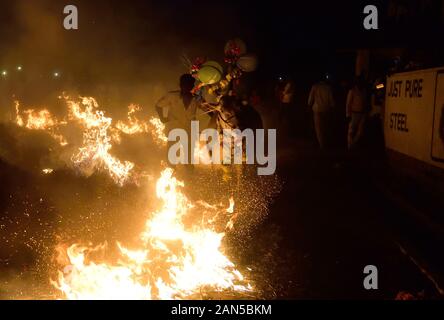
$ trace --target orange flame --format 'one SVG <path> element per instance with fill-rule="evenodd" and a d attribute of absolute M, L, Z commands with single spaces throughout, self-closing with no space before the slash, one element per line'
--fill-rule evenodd
<path fill-rule="evenodd" d="M 85 128 L 83 134 L 83 145 L 79 150 L 72 158 L 73 163 L 81 169 L 87 172 L 98 168 L 107 170 L 110 175 L 115 182 L 121 185 L 125 183 L 129 178 L 131 172 L 135 165 L 128 161 L 122 162 L 110 154 L 112 146 L 111 139 L 109 132 L 112 122 L 111 118 L 105 116 L 103 111 L 97 110 L 98 105 L 95 99 L 90 97 L 83 97 L 80 102 L 68 99 L 70 98 L 65 96 L 69 109 L 71 119 L 77 120 Z"/>
<path fill-rule="evenodd" d="M 168 168 L 161 173 L 156 186 L 156 194 L 163 204 L 160 210 L 154 213 L 151 219 L 147 220 L 145 229 L 140 236 L 141 250 L 129 250 L 118 244 L 120 258 L 117 263 L 112 263 L 87 261 L 88 254 L 96 250 L 102 250 L 103 246 L 96 248 L 89 248 L 74 244 L 66 250 L 69 263 L 64 266 L 64 271 L 59 271 L 57 281 L 51 282 L 68 299 L 182 299 L 205 290 L 218 291 L 233 290 L 239 292 L 248 292 L 253 290 L 252 286 L 248 283 L 230 260 L 222 253 L 222 240 L 226 234 L 216 232 L 213 228 L 202 223 L 185 226 L 184 219 L 195 207 L 180 190 L 185 185 L 174 178 L 172 169 Z M 207 204 L 199 209 L 206 211 L 216 208 Z M 219 211 L 205 212 L 213 216 Z"/>
<path fill-rule="evenodd" d="M 94 253 L 105 252 L 104 244 L 96 247 L 73 244 L 67 248 L 59 247 L 65 259 L 58 261 L 62 266 L 56 281 L 51 282 L 60 292 L 62 297 L 68 299 L 183 299 L 202 292 L 210 291 L 223 292 L 227 290 L 239 292 L 251 292 L 253 288 L 227 256 L 223 253 L 222 242 L 226 233 L 217 231 L 216 217 L 233 215 L 226 228 L 232 228 L 234 220 L 237 216 L 234 212 L 234 201 L 231 197 L 229 207 L 225 208 L 200 201 L 193 203 L 181 192 L 185 184 L 174 177 L 172 169 L 168 168 L 161 173 L 156 185 L 156 195 L 162 205 L 159 210 L 151 214 L 139 239 L 139 248 L 135 250 L 126 248 L 117 242 L 118 257 L 116 261 L 93 259 Z M 59 126 L 70 121 L 79 124 L 83 131 L 83 144 L 71 158 L 75 167 L 86 173 L 96 170 L 105 170 L 117 184 L 122 185 L 131 179 L 135 166 L 133 162 L 119 160 L 110 153 L 114 142 L 119 142 L 119 134 L 151 133 L 159 145 L 165 145 L 167 141 L 163 124 L 158 118 L 152 118 L 147 122 L 139 120 L 135 114 L 141 108 L 135 105 L 129 107 L 127 122 L 119 121 L 114 127 L 112 119 L 99 109 L 97 101 L 91 97 L 84 97 L 74 100 L 64 96 L 69 112 L 68 121 L 59 121 L 45 109 L 38 112 L 31 110 L 21 113 L 16 103 L 16 124 L 31 130 L 46 130 L 57 140 Z M 52 169 L 42 169 L 43 174 L 50 174 Z"/>
<path fill-rule="evenodd" d="M 57 120 L 47 109 L 45 109 L 38 111 L 31 109 L 26 110 L 22 112 L 26 117 L 26 121 L 20 113 L 20 105 L 18 101 L 15 101 L 16 119 L 16 124 L 21 127 L 24 127 L 30 130 L 45 130 L 62 146 L 69 144 L 66 140 L 61 134 L 57 133 L 59 126 L 66 124 L 66 122 Z"/>
<path fill-rule="evenodd" d="M 132 103 L 128 108 L 127 121 L 118 121 L 115 126 L 117 130 L 127 135 L 131 135 L 143 133 L 151 133 L 155 140 L 155 142 L 161 146 L 165 146 L 168 140 L 164 132 L 165 130 L 165 125 L 161 122 L 159 118 L 151 117 L 149 121 L 145 122 L 139 119 L 135 114 L 141 111 L 141 107 Z"/>
<path fill-rule="evenodd" d="M 110 153 L 113 143 L 120 143 L 120 133 L 131 135 L 139 133 L 150 133 L 158 145 L 165 146 L 168 140 L 164 133 L 165 127 L 161 120 L 153 117 L 146 121 L 142 121 L 136 117 L 136 113 L 142 111 L 140 106 L 132 104 L 128 107 L 128 116 L 127 121 L 118 121 L 114 127 L 112 118 L 105 116 L 105 112 L 100 110 L 97 101 L 91 97 L 81 97 L 75 100 L 66 95 L 61 97 L 65 100 L 69 110 L 68 120 L 60 121 L 46 109 L 38 111 L 31 109 L 21 112 L 19 102 L 15 101 L 16 118 L 15 123 L 19 126 L 31 130 L 41 130 L 46 132 L 62 146 L 66 146 L 68 143 L 64 136 L 59 133 L 60 126 L 68 124 L 68 121 L 77 122 L 83 130 L 83 144 L 71 158 L 75 167 L 85 174 L 90 174 L 97 170 L 105 170 L 117 184 L 122 185 L 131 180 L 131 175 L 135 166 L 133 162 L 119 160 Z"/>

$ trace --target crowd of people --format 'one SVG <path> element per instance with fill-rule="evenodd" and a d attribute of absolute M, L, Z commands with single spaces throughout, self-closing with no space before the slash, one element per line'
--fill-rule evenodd
<path fill-rule="evenodd" d="M 313 84 L 308 92 L 298 94 L 306 97 L 306 104 L 299 105 L 293 101 L 297 90 L 293 81 L 281 81 L 276 87 L 278 103 L 279 120 L 277 125 L 284 136 L 289 137 L 300 137 L 305 138 L 313 136 L 319 148 L 323 150 L 336 146 L 345 145 L 349 151 L 363 146 L 363 141 L 366 135 L 372 140 L 376 141 L 381 145 L 383 111 L 384 91 L 376 88 L 375 84 L 369 82 L 362 76 L 355 77 L 350 83 L 345 82 L 338 84 L 332 83 L 330 74 L 325 74 L 321 79 Z"/>
<path fill-rule="evenodd" d="M 170 92 L 160 99 L 156 106 L 160 118 L 167 124 L 167 128 L 187 126 L 183 123 L 193 120 L 199 120 L 201 130 L 210 127 L 221 129 L 233 128 L 243 130 L 247 128 L 255 129 L 266 128 L 276 128 L 278 139 L 288 144 L 299 138 L 308 140 L 312 136 L 320 149 L 324 150 L 336 144 L 332 140 L 341 140 L 338 144 L 346 146 L 349 151 L 361 146 L 363 138 L 366 134 L 373 135 L 382 135 L 382 114 L 384 94 L 383 90 L 379 90 L 362 76 L 356 77 L 352 82 L 347 84 L 337 85 L 330 80 L 331 76 L 326 74 L 317 82 L 313 84 L 308 92 L 298 89 L 294 81 L 280 79 L 275 83 L 273 91 L 246 85 L 240 81 L 232 89 L 228 95 L 222 98 L 218 109 L 208 111 L 204 106 L 205 102 L 191 93 L 194 83 L 194 78 L 189 74 L 183 74 L 179 80 L 180 90 Z M 306 97 L 306 104 L 300 104 L 300 100 L 295 97 Z M 338 98 L 342 94 L 343 98 Z"/>

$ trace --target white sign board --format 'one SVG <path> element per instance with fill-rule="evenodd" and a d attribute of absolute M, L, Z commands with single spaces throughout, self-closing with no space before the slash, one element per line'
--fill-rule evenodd
<path fill-rule="evenodd" d="M 435 107 L 434 112 L 433 132 L 432 143 L 432 159 L 436 161 L 444 162 L 444 71 L 439 73 L 438 72 L 436 87 Z"/>
<path fill-rule="evenodd" d="M 384 130 L 386 147 L 414 158 L 436 166 L 444 168 L 444 148 L 442 126 L 442 109 L 444 105 L 444 73 L 444 69 L 430 69 L 396 74 L 387 79 Z"/>

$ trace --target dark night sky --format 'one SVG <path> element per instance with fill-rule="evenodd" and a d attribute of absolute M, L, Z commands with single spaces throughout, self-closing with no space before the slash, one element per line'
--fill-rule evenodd
<path fill-rule="evenodd" d="M 259 2 L 243 1 L 201 1 L 179 0 L 147 1 L 135 0 L 129 1 L 75 0 L 69 2 L 78 6 L 80 17 L 80 30 L 74 33 L 61 31 L 62 9 L 67 2 L 62 0 L 40 0 L 30 1 L 23 0 L 15 2 L 2 1 L 0 5 L 0 34 L 2 38 L 2 47 L 15 46 L 23 33 L 29 32 L 30 20 L 35 19 L 32 27 L 40 27 L 42 39 L 56 31 L 60 33 L 59 41 L 70 42 L 79 49 L 88 50 L 87 46 L 100 44 L 104 49 L 113 48 L 113 41 L 119 41 L 121 37 L 140 50 L 149 50 L 152 45 L 151 39 L 175 35 L 176 40 L 188 43 L 199 43 L 211 45 L 239 35 L 257 49 L 274 53 L 308 47 L 321 48 L 338 45 L 337 40 L 344 37 L 348 37 L 355 33 L 353 25 L 361 26 L 360 20 L 362 8 L 356 5 L 357 1 L 342 1 L 347 5 L 340 5 L 341 1 L 311 1 L 302 5 L 297 1 L 284 1 L 280 0 Z"/>
<path fill-rule="evenodd" d="M 423 32 L 428 27 L 423 23 L 405 24 L 392 30 L 384 19 L 388 1 L 371 1 L 380 7 L 381 31 L 365 31 L 362 27 L 364 1 L 285 1 L 281 0 L 265 1 L 229 1 L 173 0 L 151 1 L 133 0 L 129 1 L 81 0 L 25 0 L 13 1 L 0 0 L 0 67 L 18 63 L 22 63 L 35 68 L 36 72 L 57 66 L 70 72 L 74 78 L 89 79 L 105 78 L 112 81 L 122 78 L 126 81 L 136 78 L 151 77 L 153 73 L 159 74 L 181 72 L 180 56 L 184 53 L 191 57 L 201 54 L 221 61 L 224 43 L 230 38 L 239 37 L 245 40 L 250 51 L 257 53 L 261 62 L 261 71 L 268 74 L 299 71 L 303 73 L 315 69 L 324 70 L 335 64 L 332 53 L 339 48 L 352 50 L 357 47 L 420 45 L 429 39 L 433 39 L 437 29 L 432 27 L 433 32 Z M 68 4 L 76 4 L 79 10 L 79 31 L 67 31 L 62 28 L 63 7 Z M 428 44 L 443 46 L 434 39 Z"/>

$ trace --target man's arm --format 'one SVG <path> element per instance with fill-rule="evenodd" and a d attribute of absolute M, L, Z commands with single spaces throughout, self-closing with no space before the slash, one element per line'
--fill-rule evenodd
<path fill-rule="evenodd" d="M 167 96 L 164 96 L 156 103 L 155 108 L 157 112 L 160 119 L 163 123 L 168 122 L 169 108 L 168 100 Z"/>

